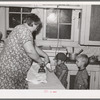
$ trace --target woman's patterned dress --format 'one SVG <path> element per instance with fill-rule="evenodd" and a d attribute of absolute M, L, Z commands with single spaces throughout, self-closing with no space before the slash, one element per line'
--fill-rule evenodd
<path fill-rule="evenodd" d="M 4 46 L 4 41 L 0 41 L 0 54 Z"/>
<path fill-rule="evenodd" d="M 28 71 L 32 63 L 32 59 L 28 56 L 23 47 L 24 44 L 29 41 L 33 41 L 32 35 L 28 28 L 23 24 L 24 25 L 19 25 L 15 27 L 13 31 L 12 31 L 7 39 L 6 38 L 5 44 L 0 56 L 0 89 L 28 89 L 28 84 L 26 80 L 27 74 Z"/>

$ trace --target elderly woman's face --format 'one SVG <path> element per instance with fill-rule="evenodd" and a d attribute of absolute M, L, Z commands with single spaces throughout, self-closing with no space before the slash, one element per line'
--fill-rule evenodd
<path fill-rule="evenodd" d="M 30 24 L 29 28 L 31 32 L 36 31 L 39 24 L 37 24 L 34 22 Z"/>

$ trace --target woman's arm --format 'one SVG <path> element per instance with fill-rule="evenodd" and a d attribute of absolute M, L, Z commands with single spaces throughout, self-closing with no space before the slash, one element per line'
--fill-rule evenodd
<path fill-rule="evenodd" d="M 49 57 L 45 52 L 35 45 L 35 48 L 39 55 L 40 56 L 44 58 L 45 62 L 45 64 L 49 63 L 50 61 Z"/>
<path fill-rule="evenodd" d="M 30 57 L 40 65 L 43 63 L 42 59 L 41 58 L 37 52 L 32 42 L 33 41 L 29 41 L 24 44 L 24 48 L 28 55 Z"/>

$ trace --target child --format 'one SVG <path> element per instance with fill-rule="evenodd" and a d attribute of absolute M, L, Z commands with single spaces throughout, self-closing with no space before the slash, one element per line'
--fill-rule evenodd
<path fill-rule="evenodd" d="M 79 70 L 78 71 L 76 75 L 74 86 L 74 89 L 87 89 L 88 87 L 88 80 L 87 82 L 88 78 L 88 74 L 86 68 L 88 64 L 89 60 L 87 55 L 86 54 L 82 54 L 76 57 L 76 64 Z"/>
<path fill-rule="evenodd" d="M 67 59 L 66 55 L 63 53 L 58 53 L 55 57 L 54 62 L 55 60 L 55 65 L 54 63 L 55 67 L 55 70 L 54 71 L 56 75 L 59 79 L 65 88 L 67 88 L 67 81 L 68 69 L 66 65 L 65 66 L 65 62 Z"/>

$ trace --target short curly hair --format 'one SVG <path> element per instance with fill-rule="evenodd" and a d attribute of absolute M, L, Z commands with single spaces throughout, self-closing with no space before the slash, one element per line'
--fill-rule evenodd
<path fill-rule="evenodd" d="M 60 60 L 65 62 L 67 59 L 67 57 L 64 53 L 60 52 L 55 56 L 54 60 L 55 59 L 56 60 Z"/>
<path fill-rule="evenodd" d="M 82 60 L 84 63 L 84 67 L 88 67 L 87 66 L 89 63 L 89 59 L 87 55 L 85 54 L 81 54 L 77 56 L 76 59 L 77 60 L 78 59 L 82 59 Z"/>

